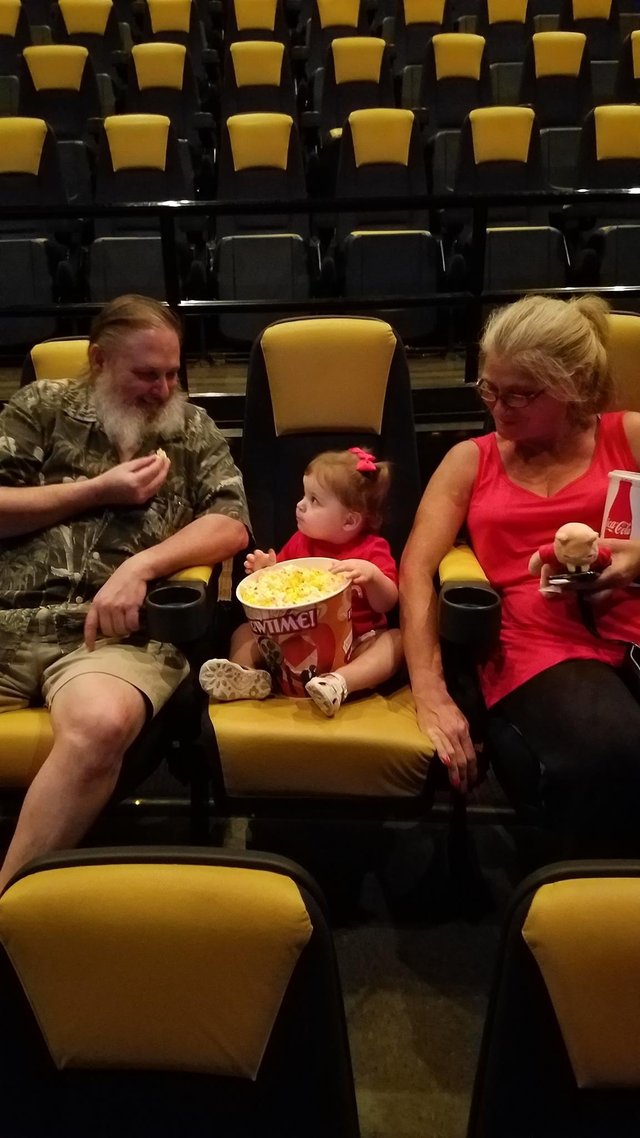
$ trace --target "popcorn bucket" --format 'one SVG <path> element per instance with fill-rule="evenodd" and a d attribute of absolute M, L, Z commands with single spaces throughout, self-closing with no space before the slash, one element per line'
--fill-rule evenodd
<path fill-rule="evenodd" d="M 317 599 L 288 603 L 289 598 L 284 595 L 282 604 L 259 605 L 254 597 L 249 604 L 245 594 L 247 587 L 257 587 L 263 574 L 275 575 L 277 570 L 287 567 L 327 571 L 333 562 L 328 558 L 302 558 L 281 562 L 277 566 L 256 571 L 239 584 L 236 591 L 256 641 L 276 684 L 285 695 L 295 697 L 305 696 L 305 683 L 314 676 L 331 671 L 348 661 L 352 649 L 351 584 L 337 576 L 335 589 Z M 301 585 L 289 589 L 292 599 L 304 589 Z"/>

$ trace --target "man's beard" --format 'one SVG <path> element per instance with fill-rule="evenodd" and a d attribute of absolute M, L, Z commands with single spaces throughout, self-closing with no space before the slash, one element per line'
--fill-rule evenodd
<path fill-rule="evenodd" d="M 185 420 L 186 393 L 177 388 L 163 405 L 140 405 L 124 403 L 107 376 L 99 375 L 94 382 L 95 406 L 98 418 L 107 436 L 118 452 L 122 461 L 127 461 L 140 451 L 147 441 L 165 439 L 183 431 Z"/>

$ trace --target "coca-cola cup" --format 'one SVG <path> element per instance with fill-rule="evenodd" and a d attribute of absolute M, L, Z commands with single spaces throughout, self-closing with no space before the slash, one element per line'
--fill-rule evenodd
<path fill-rule="evenodd" d="M 601 538 L 630 539 L 640 537 L 640 473 L 621 470 L 609 471 L 609 486 L 605 506 L 601 534 Z"/>

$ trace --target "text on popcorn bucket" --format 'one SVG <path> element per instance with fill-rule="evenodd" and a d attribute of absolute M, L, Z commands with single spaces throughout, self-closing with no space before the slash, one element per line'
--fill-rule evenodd
<path fill-rule="evenodd" d="M 258 635 L 280 635 L 288 632 L 307 631 L 315 628 L 318 623 L 316 608 L 308 611 L 295 614 L 286 614 L 282 616 L 265 619 L 252 619 L 248 622 L 253 632 Z"/>

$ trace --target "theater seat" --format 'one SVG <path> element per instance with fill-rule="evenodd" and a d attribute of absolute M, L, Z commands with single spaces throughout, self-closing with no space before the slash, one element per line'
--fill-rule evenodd
<path fill-rule="evenodd" d="M 38 209 L 68 204 L 57 139 L 43 119 L 20 117 L 0 118 L 0 275 L 0 305 L 50 305 L 56 300 L 61 286 L 62 265 L 68 255 L 64 241 L 70 229 L 67 220 L 55 221 L 38 215 Z M 55 319 L 51 317 L 4 316 L 0 321 L 0 339 L 3 344 L 24 344 L 35 336 L 46 336 L 55 333 Z M 34 211 L 33 217 L 7 218 L 4 211 L 17 206 L 32 206 Z"/>
<path fill-rule="evenodd" d="M 508 1138 L 526 1134 L 528 1138 L 629 1138 L 636 1133 L 640 1109 L 640 1051 L 638 1047 L 638 1023 L 640 1019 L 640 862 L 584 862 L 554 864 L 526 879 L 516 891 L 507 913 L 484 1029 L 467 1132 L 468 1138 Z"/>
<path fill-rule="evenodd" d="M 352 111 L 369 107 L 394 107 L 394 99 L 390 65 L 389 48 L 381 38 L 370 36 L 349 36 L 336 39 L 330 45 L 325 62 L 321 98 L 317 107 L 319 114 L 319 128 L 323 145 L 328 144 L 329 137 L 338 139 L 340 129 Z"/>
<path fill-rule="evenodd" d="M 281 0 L 262 0 L 257 4 L 252 0 L 231 0 L 226 7 L 226 20 L 224 38 L 226 47 L 240 41 L 275 41 L 288 44 L 289 34 Z"/>
<path fill-rule="evenodd" d="M 13 810 L 44 762 L 51 748 L 53 737 L 50 715 L 46 707 L 33 707 L 0 713 L 0 798 Z M 159 765 L 174 739 L 185 735 L 191 738 L 197 713 L 193 700 L 191 680 L 187 679 L 161 711 L 145 728 L 140 737 L 127 752 L 120 779 L 113 796 L 116 801 L 123 797 Z M 75 381 L 88 375 L 88 339 L 79 337 L 70 339 L 53 339 L 34 345 L 23 363 L 21 385 L 40 379 Z M 174 580 L 183 582 L 196 581 L 206 588 L 212 580 L 211 567 L 202 566 L 187 569 L 175 575 Z"/>
<path fill-rule="evenodd" d="M 19 0 L 5 0 L 0 9 L 0 77 L 12 76 L 17 79 L 22 52 L 25 48 L 31 44 L 31 29 L 26 10 Z"/>
<path fill-rule="evenodd" d="M 315 197 L 330 197 L 336 193 L 336 175 L 340 141 L 344 124 L 353 110 L 395 106 L 390 60 L 390 49 L 382 38 L 370 36 L 345 36 L 333 41 L 328 50 L 323 69 L 317 73 L 314 85 L 313 109 L 303 114 L 302 125 L 312 131 L 315 142 L 306 146 L 312 149 L 308 162 L 307 174 L 310 192 Z"/>
<path fill-rule="evenodd" d="M 309 79 L 323 65 L 332 40 L 346 36 L 367 35 L 369 30 L 365 7 L 363 0 L 313 0 L 310 17 L 306 29 L 306 42 L 304 50 L 299 50 L 299 54 L 305 55 L 305 72 Z"/>
<path fill-rule="evenodd" d="M 170 119 L 177 137 L 188 141 L 193 159 L 200 163 L 204 148 L 212 155 L 215 141 L 215 127 L 213 117 L 203 109 L 189 54 L 183 44 L 155 42 L 134 45 L 129 58 L 127 90 L 123 102 L 123 112 L 132 114 L 145 113 L 165 115 Z"/>
<path fill-rule="evenodd" d="M 220 117 L 223 122 L 235 114 L 257 112 L 284 113 L 296 118 L 296 97 L 289 56 L 283 43 L 274 41 L 246 40 L 232 43 L 228 49 L 224 66 L 220 99 Z"/>
<path fill-rule="evenodd" d="M 522 61 L 533 31 L 532 17 L 528 0 L 480 0 L 476 31 L 486 39 L 488 59 L 491 64 L 502 63 L 514 63 Z"/>
<path fill-rule="evenodd" d="M 255 539 L 259 548 L 280 547 L 295 530 L 295 506 L 307 461 L 321 450 L 365 445 L 392 463 L 393 477 L 385 534 L 398 557 L 414 517 L 420 491 L 408 369 L 402 346 L 391 326 L 380 320 L 349 316 L 284 320 L 268 327 L 254 344 L 248 370 L 242 465 Z M 429 774 L 433 747 L 418 728 L 411 694 L 401 676 L 380 691 L 347 701 L 334 719 L 327 720 L 309 700 L 275 696 L 261 702 L 209 703 L 203 722 L 213 768 L 213 797 L 220 813 L 287 806 L 293 814 L 319 806 L 351 812 L 365 805 L 371 810 L 408 809 L 417 815 L 426 809 L 431 789 Z"/>
<path fill-rule="evenodd" d="M 210 87 L 210 71 L 218 61 L 217 53 L 207 47 L 204 27 L 199 17 L 199 12 L 193 0 L 146 0 L 142 13 L 142 38 L 144 42 L 167 42 L 180 44 L 188 50 L 195 75 L 201 87 L 201 93 L 203 97 Z"/>
<path fill-rule="evenodd" d="M 538 128 L 533 110 L 526 107 L 484 107 L 471 111 L 462 128 L 455 189 L 459 193 L 493 193 L 541 189 L 543 185 Z M 568 257 L 563 236 L 558 229 L 547 224 L 546 212 L 534 206 L 489 207 L 486 242 L 484 290 L 540 288 L 566 285 Z M 469 233 L 464 231 L 458 242 L 458 248 L 464 257 L 470 256 Z"/>
<path fill-rule="evenodd" d="M 153 1135 L 157 1138 L 198 1138 L 213 1131 L 225 1134 L 358 1138 L 359 1128 L 337 962 L 321 899 L 313 880 L 299 866 L 274 856 L 204 849 L 140 848 L 129 850 L 91 850 L 60 854 L 26 865 L 0 898 L 0 1057 L 3 1073 L 3 1129 L 14 1138 L 38 1138 L 54 1132 L 69 1138 Z"/>
<path fill-rule="evenodd" d="M 582 125 L 576 185 L 589 189 L 631 188 L 640 185 L 640 107 L 632 104 L 597 106 L 587 115 Z M 575 206 L 571 211 L 581 218 L 584 230 L 581 250 L 576 254 L 576 270 L 584 283 L 605 285 L 634 284 L 637 280 L 638 258 L 640 254 L 640 228 L 635 200 L 588 203 L 585 207 Z"/>
<path fill-rule="evenodd" d="M 107 75 L 116 88 L 122 87 L 119 71 L 126 40 L 123 36 L 123 27 L 119 24 L 117 10 L 111 0 L 61 0 L 52 10 L 52 34 L 54 43 L 75 45 L 85 47 L 89 53 L 97 75 Z"/>
<path fill-rule="evenodd" d="M 298 128 L 290 115 L 248 113 L 233 116 L 223 125 L 218 170 L 218 193 L 221 200 L 238 202 L 259 198 L 263 204 L 262 212 L 254 214 L 240 213 L 219 214 L 217 218 L 214 272 L 217 297 L 223 300 L 305 300 L 310 294 L 314 263 L 318 275 L 318 246 L 309 239 L 309 219 L 306 213 L 268 213 L 268 202 L 284 203 L 307 197 Z M 223 336 L 234 341 L 250 342 L 273 317 L 273 313 L 243 314 L 230 313 L 219 316 L 219 328 Z"/>
<path fill-rule="evenodd" d="M 23 363 L 20 386 L 42 379 L 57 380 L 72 380 L 88 373 L 89 362 L 88 353 L 89 339 L 84 337 L 56 338 L 36 344 L 31 348 Z"/>
<path fill-rule="evenodd" d="M 20 113 L 27 116 L 44 118 L 59 139 L 87 140 L 90 131 L 102 117 L 102 113 L 96 76 L 87 49 L 77 45 L 42 45 L 27 47 L 23 54 L 23 64 L 20 76 Z"/>
<path fill-rule="evenodd" d="M 533 107 L 539 126 L 543 128 L 581 125 L 583 119 L 593 105 L 589 59 L 586 36 L 577 32 L 542 32 L 534 34 L 525 56 L 522 74 L 519 102 Z"/>
<path fill-rule="evenodd" d="M 394 73 L 399 76 L 403 75 L 406 68 L 418 68 L 422 66 L 428 45 L 434 35 L 441 33 L 453 32 L 453 6 L 449 0 L 399 0 L 396 6 L 393 36 L 395 48 Z"/>
<path fill-rule="evenodd" d="M 156 114 L 126 114 L 106 117 L 100 134 L 96 167 L 95 200 L 99 205 L 135 202 L 192 200 L 194 196 L 193 175 L 186 141 L 181 144 L 168 116 Z M 108 300 L 123 293 L 132 291 L 162 299 L 166 296 L 159 223 L 155 216 L 124 215 L 95 220 L 95 241 L 89 249 L 89 296 L 95 300 Z M 179 268 L 184 296 L 193 295 L 202 284 L 195 282 L 197 263 L 190 241 L 191 222 L 176 221 Z"/>
<path fill-rule="evenodd" d="M 617 60 L 621 46 L 620 31 L 619 6 L 617 0 L 564 0 L 560 12 L 560 29 L 582 32 L 587 36 L 589 54 L 592 60 Z"/>
<path fill-rule="evenodd" d="M 445 33 L 435 35 L 427 45 L 423 70 L 420 103 L 427 113 L 426 132 L 428 137 L 441 130 L 459 130 L 467 114 L 476 107 L 492 103 L 490 78 L 484 37 L 462 33 Z"/>
<path fill-rule="evenodd" d="M 341 137 L 336 188 L 338 196 L 359 200 L 361 205 L 338 214 L 335 237 L 335 257 L 339 287 L 350 297 L 377 296 L 381 298 L 381 312 L 405 340 L 422 340 L 432 332 L 436 324 L 436 312 L 427 303 L 404 309 L 398 303 L 385 307 L 384 300 L 403 296 L 421 298 L 437 291 L 443 274 L 442 250 L 439 241 L 429 230 L 426 210 L 419 207 L 408 210 L 394 205 L 393 198 L 414 197 L 419 200 L 427 194 L 426 170 L 419 126 L 416 116 L 410 110 L 390 108 L 372 108 L 351 112 Z M 367 209 L 367 199 L 386 196 L 391 200 L 386 208 Z"/>
<path fill-rule="evenodd" d="M 640 99 L 640 30 L 634 30 L 623 42 L 617 63 L 613 101 L 619 103 L 638 103 Z"/>

